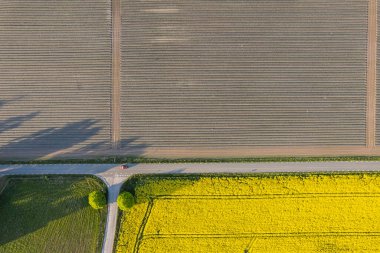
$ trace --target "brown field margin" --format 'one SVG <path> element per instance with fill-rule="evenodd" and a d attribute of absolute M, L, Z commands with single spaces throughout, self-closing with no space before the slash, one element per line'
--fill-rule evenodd
<path fill-rule="evenodd" d="M 367 92 L 366 131 L 366 142 L 367 148 L 371 149 L 375 149 L 376 137 L 376 70 L 377 38 L 377 0 L 369 0 L 368 5 L 368 38 L 367 61 Z"/>
<path fill-rule="evenodd" d="M 121 60 L 120 47 L 120 39 L 121 21 L 120 0 L 112 0 L 112 100 L 111 98 L 112 107 L 111 111 L 112 115 L 111 127 L 112 149 L 118 149 L 120 146 L 120 64 Z"/>

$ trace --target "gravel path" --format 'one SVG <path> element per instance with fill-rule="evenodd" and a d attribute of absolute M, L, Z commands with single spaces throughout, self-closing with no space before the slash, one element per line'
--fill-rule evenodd
<path fill-rule="evenodd" d="M 275 172 L 317 172 L 340 171 L 380 171 L 380 162 L 370 162 L 308 162 L 286 163 L 209 163 L 199 164 L 195 163 L 161 164 L 129 164 L 130 169 L 124 170 L 120 170 L 119 165 L 113 164 L 74 164 L 18 165 L 0 165 L 0 176 L 25 174 L 29 175 L 40 174 L 84 174 L 95 175 L 102 179 L 108 186 L 108 211 L 105 235 L 102 253 L 108 253 L 112 252 L 116 232 L 117 216 L 118 210 L 116 200 L 122 184 L 129 177 L 135 174 L 157 174 L 170 173 L 174 174 L 195 173 L 252 173 Z"/>

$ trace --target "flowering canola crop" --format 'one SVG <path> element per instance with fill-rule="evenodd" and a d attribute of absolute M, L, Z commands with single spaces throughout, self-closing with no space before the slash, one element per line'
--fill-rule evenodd
<path fill-rule="evenodd" d="M 116 252 L 164 253 L 191 252 L 240 253 L 255 252 L 380 252 L 380 174 L 325 174 L 325 175 L 229 176 L 197 176 L 179 177 L 147 176 L 138 178 L 135 188 L 137 204 L 129 210 L 123 213 Z"/>

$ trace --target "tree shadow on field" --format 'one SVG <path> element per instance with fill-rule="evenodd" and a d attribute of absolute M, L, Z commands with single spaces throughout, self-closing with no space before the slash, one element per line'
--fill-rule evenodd
<path fill-rule="evenodd" d="M 143 152 L 150 146 L 148 145 L 142 141 L 140 136 L 134 136 L 126 139 L 122 139 L 120 143 L 120 152 L 127 152 L 130 154 L 132 154 L 137 157 L 145 153 Z"/>
<path fill-rule="evenodd" d="M 19 116 L 10 117 L 10 118 L 4 120 L 0 120 L 0 133 L 10 130 L 20 127 L 23 123 L 32 119 L 38 116 L 39 112 L 33 112 L 31 113 Z"/>
<path fill-rule="evenodd" d="M 118 160 L 126 156 L 134 156 L 138 157 L 144 153 L 148 145 L 144 144 L 139 136 L 134 136 L 121 140 L 120 144 L 120 148 L 113 150 L 109 130 L 104 129 L 105 122 L 96 119 L 86 118 L 62 125 L 63 120 L 56 120 L 54 115 L 46 115 L 39 111 L 32 112 L 22 104 L 25 95 L 0 99 L 0 141 L 0 159 L 33 159 L 58 157 L 67 158 L 83 158 L 83 156 L 95 154 L 97 156 L 121 156 Z M 22 115 L 19 111 L 27 110 Z M 46 116 L 53 121 L 47 120 Z"/>
<path fill-rule="evenodd" d="M 55 127 L 55 123 L 42 123 L 39 119 L 41 112 L 33 112 L 9 117 L 10 113 L 6 110 L 2 115 L 3 107 L 8 105 L 17 105 L 17 103 L 22 103 L 23 96 L 19 96 L 8 100 L 0 100 L 0 139 L 2 134 L 5 140 L 0 147 L 0 157 L 7 159 L 11 158 L 34 158 L 43 157 L 50 154 L 74 147 L 82 152 L 98 149 L 109 149 L 110 145 L 109 140 L 100 141 L 96 139 L 89 141 L 93 137 L 101 132 L 102 128 L 98 120 L 89 119 L 85 119 L 78 121 L 68 123 L 61 127 Z M 23 124 L 33 120 L 33 125 L 27 126 Z M 84 144 L 85 140 L 88 142 Z M 36 127 L 33 133 L 34 127 Z"/>
<path fill-rule="evenodd" d="M 111 151 L 111 156 L 110 158 L 113 163 L 127 164 L 130 169 L 139 163 L 139 159 L 144 156 L 146 149 L 150 146 L 142 141 L 140 136 L 135 136 L 124 139 L 123 138 L 120 142 L 120 146 L 118 149 L 114 150 Z M 112 160 L 113 157 L 113 162 Z"/>
<path fill-rule="evenodd" d="M 135 205 L 139 207 L 140 212 L 144 212 L 144 214 L 138 215 L 136 217 L 133 224 L 134 228 L 133 236 L 128 239 L 132 240 L 129 243 L 135 246 L 132 247 L 139 248 L 143 235 L 143 231 L 152 213 L 154 202 L 153 200 L 157 198 L 164 198 L 169 195 L 178 195 L 179 190 L 193 185 L 202 178 L 202 175 L 188 174 L 175 175 L 171 174 L 159 174 L 143 175 L 132 175 L 127 181 L 125 181 L 120 190 L 120 193 L 127 191 L 131 193 L 135 198 Z M 123 238 L 124 230 L 125 226 L 120 223 L 122 222 L 126 222 L 126 217 L 128 217 L 130 210 L 123 211 L 119 210 L 117 225 L 117 239 Z M 172 220 L 167 220 L 167 222 L 179 222 L 179 220 L 174 219 Z M 159 235 L 159 227 L 157 231 Z M 191 196 L 191 191 L 189 193 Z M 174 211 L 173 215 L 175 215 Z"/>
<path fill-rule="evenodd" d="M 120 148 L 116 150 L 111 150 L 111 143 L 109 133 L 103 129 L 103 124 L 99 120 L 91 119 L 90 118 L 68 123 L 62 126 L 55 127 L 56 123 L 52 122 L 40 121 L 41 112 L 32 112 L 27 114 L 8 117 L 2 117 L 1 113 L 1 109 L 8 104 L 17 103 L 21 103 L 22 97 L 18 97 L 11 100 L 0 100 L 0 139 L 5 136 L 7 141 L 0 142 L 0 157 L 4 159 L 28 159 L 60 157 L 64 157 L 81 158 L 85 155 L 89 155 L 93 154 L 100 155 L 109 155 L 122 156 L 133 154 L 133 156 L 139 156 L 144 154 L 147 145 L 142 142 L 140 137 L 132 137 L 122 140 L 120 144 Z M 24 124 L 32 120 L 33 125 L 28 127 Z"/>
<path fill-rule="evenodd" d="M 81 188 L 83 192 L 77 192 L 73 193 L 72 187 L 81 181 L 82 177 L 75 178 L 71 177 L 69 182 L 66 177 L 57 176 L 49 177 L 35 176 L 24 179 L 22 177 L 12 176 L 10 179 L 6 188 L 0 196 L 0 214 L 1 220 L 0 231 L 0 252 L 1 250 L 1 245 L 11 242 L 18 239 L 46 226 L 52 221 L 59 219 L 84 208 L 89 208 L 87 201 L 87 191 L 90 192 L 90 188 Z M 51 233 L 61 234 L 59 227 Z M 27 180 L 23 184 L 23 180 Z"/>
<path fill-rule="evenodd" d="M 165 174 L 139 175 L 135 175 L 131 177 L 126 181 L 124 183 L 121 188 L 121 191 L 126 191 L 130 192 L 134 195 L 136 199 L 136 203 L 143 203 L 148 201 L 156 196 L 166 195 L 170 195 L 185 187 L 193 186 L 196 182 L 205 177 L 213 177 L 209 175 L 193 174 L 171 174 L 167 172 Z M 159 188 L 156 188 L 156 185 L 159 185 Z M 174 173 L 178 172 L 176 170 Z"/>
<path fill-rule="evenodd" d="M 0 100 L 0 108 L 5 105 L 7 104 L 11 104 L 12 103 L 21 101 L 25 96 L 26 95 L 18 95 L 20 96 L 16 96 L 10 99 L 6 99 Z"/>
<path fill-rule="evenodd" d="M 64 127 L 60 128 L 52 127 L 41 130 L 26 137 L 22 137 L 17 139 L 9 144 L 10 147 L 29 147 L 34 146 L 43 148 L 47 148 L 54 151 L 67 148 L 84 141 L 96 134 L 100 131 L 100 127 L 93 127 L 97 122 L 96 120 L 87 119 L 80 121 L 66 124 Z"/>
<path fill-rule="evenodd" d="M 104 147 L 110 144 L 104 141 L 93 142 L 89 144 L 85 145 L 83 143 L 99 133 L 101 131 L 101 127 L 97 126 L 98 121 L 90 119 L 83 120 L 67 124 L 63 127 L 50 127 L 25 136 L 14 139 L 0 148 L 0 154 L 5 153 L 12 154 L 12 152 L 23 155 L 25 157 L 29 156 L 36 157 L 44 156 L 70 148 L 76 145 L 80 145 L 78 149 L 82 152 L 97 148 Z M 17 127 L 17 124 L 8 124 Z"/>
<path fill-rule="evenodd" d="M 39 115 L 39 112 L 33 112 L 25 114 L 16 116 L 14 116 L 4 119 L 0 119 L 0 133 L 8 131 L 19 127 L 24 123 L 34 118 Z M 23 98 L 23 96 L 21 96 L 8 100 L 0 100 L 0 109 L 4 106 L 11 103 L 16 102 L 17 102 Z M 0 118 L 2 118 L 1 115 L 0 113 Z"/>

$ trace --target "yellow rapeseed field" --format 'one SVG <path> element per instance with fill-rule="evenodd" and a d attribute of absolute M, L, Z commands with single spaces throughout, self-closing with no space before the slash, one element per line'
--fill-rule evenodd
<path fill-rule="evenodd" d="M 135 192 L 137 203 L 133 208 L 123 213 L 116 252 L 164 253 L 203 252 L 207 253 L 290 252 L 380 252 L 380 174 L 367 174 L 283 175 L 237 176 L 191 176 L 184 177 L 162 176 L 141 176 L 135 180 Z"/>

